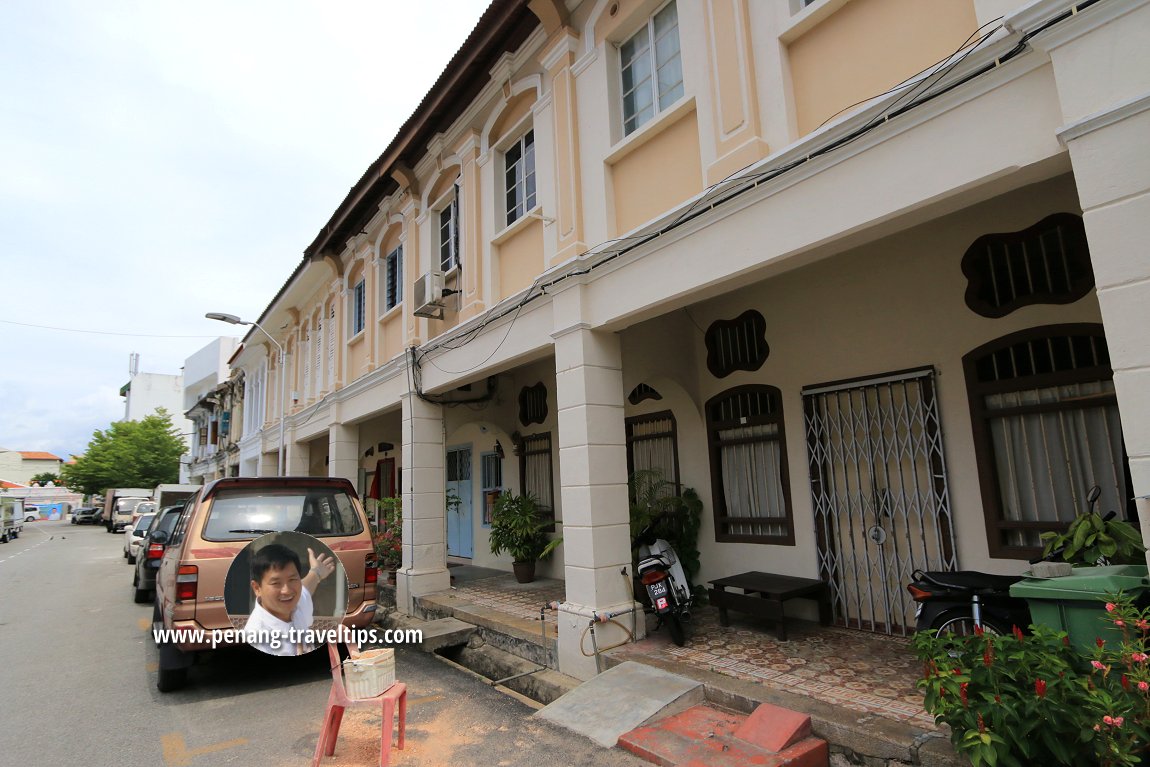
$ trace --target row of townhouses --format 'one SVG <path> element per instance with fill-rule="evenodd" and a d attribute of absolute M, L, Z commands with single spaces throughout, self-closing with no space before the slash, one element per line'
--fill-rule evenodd
<path fill-rule="evenodd" d="M 869 631 L 893 631 L 914 621 L 903 586 L 919 567 L 1020 572 L 1039 546 L 1039 535 L 1074 518 L 1092 484 L 1102 486 L 1102 505 L 1149 526 L 1150 437 L 1150 2 L 1047 0 L 495 0 L 414 113 L 332 213 L 231 359 L 232 376 L 199 399 L 200 476 L 295 474 L 346 476 L 366 495 L 403 495 L 403 561 L 397 585 L 398 606 L 449 586 L 449 560 L 510 569 L 509 559 L 491 556 L 487 536 L 491 500 L 499 491 L 530 492 L 553 514 L 564 543 L 542 573 L 566 581 L 559 617 L 559 668 L 584 679 L 596 670 L 578 645 L 589 616 L 629 607 L 628 475 L 651 468 L 702 497 L 701 580 L 756 570 L 829 580 L 837 622 Z M 210 401 L 234 403 L 224 424 Z"/>

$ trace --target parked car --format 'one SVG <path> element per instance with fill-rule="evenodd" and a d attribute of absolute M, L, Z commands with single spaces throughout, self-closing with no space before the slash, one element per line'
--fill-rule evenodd
<path fill-rule="evenodd" d="M 140 516 L 131 524 L 124 528 L 124 535 L 123 555 L 129 564 L 135 564 L 138 551 L 156 514 L 145 514 Z"/>
<path fill-rule="evenodd" d="M 93 507 L 82 507 L 73 510 L 71 520 L 72 524 L 96 524 L 102 521 L 102 509 Z"/>
<path fill-rule="evenodd" d="M 24 522 L 31 522 L 40 519 L 40 510 L 38 505 L 25 505 L 24 510 Z"/>
<path fill-rule="evenodd" d="M 130 496 L 116 499 L 113 508 L 113 513 L 111 519 L 111 525 L 108 531 L 113 533 L 120 532 L 131 523 L 136 513 L 137 506 L 151 500 L 147 498 Z"/>
<path fill-rule="evenodd" d="M 166 547 L 164 543 L 157 542 L 153 536 L 158 531 L 163 531 L 165 536 L 170 536 L 185 508 L 184 503 L 164 508 L 154 516 L 145 531 L 141 547 L 136 557 L 133 579 L 134 601 L 139 604 L 146 603 L 154 593 L 156 576 Z"/>
<path fill-rule="evenodd" d="M 377 569 L 367 517 L 351 483 L 343 478 L 301 477 L 270 478 L 239 477 L 219 479 L 207 485 L 192 499 L 170 537 L 158 532 L 150 536 L 153 541 L 167 544 L 157 577 L 153 619 L 155 628 L 207 632 L 203 642 L 159 643 L 158 689 L 164 693 L 184 685 L 188 669 L 198 654 L 211 648 L 211 631 L 233 629 L 224 602 L 226 573 L 237 554 L 252 540 L 270 532 L 295 531 L 312 535 L 332 549 L 341 561 L 349 583 L 343 625 L 352 628 L 368 627 L 375 616 Z M 242 638 L 233 637 L 228 644 L 243 645 Z"/>

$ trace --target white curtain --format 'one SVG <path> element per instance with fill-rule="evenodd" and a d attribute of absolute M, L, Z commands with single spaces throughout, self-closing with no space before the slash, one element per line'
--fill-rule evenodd
<path fill-rule="evenodd" d="M 751 517 L 764 518 L 763 522 L 728 524 L 727 533 L 739 535 L 786 535 L 786 523 L 768 521 L 772 519 L 785 520 L 787 512 L 783 493 L 781 447 L 778 441 L 778 427 L 775 423 L 729 429 L 718 432 L 722 442 L 758 437 L 762 439 L 720 447 L 721 474 L 726 505 L 726 515 L 730 517 Z"/>

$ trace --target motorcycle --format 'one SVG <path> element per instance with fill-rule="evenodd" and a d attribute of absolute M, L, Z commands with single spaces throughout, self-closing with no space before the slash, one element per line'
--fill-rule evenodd
<path fill-rule="evenodd" d="M 659 619 L 656 630 L 666 623 L 673 643 L 683 647 L 686 638 L 684 624 L 690 621 L 691 589 L 678 557 L 673 548 L 666 540 L 656 537 L 654 530 L 657 518 L 651 521 L 638 535 L 633 543 L 638 553 L 637 577 L 646 590 L 651 602 L 651 609 Z"/>
<path fill-rule="evenodd" d="M 907 589 L 916 603 L 916 630 L 967 635 L 979 630 L 1000 634 L 1010 633 L 1015 627 L 1027 632 L 1032 621 L 1027 600 L 1010 597 L 1009 588 L 1024 577 L 989 574 L 977 571 L 928 571 L 916 570 Z M 1094 486 L 1089 492 L 1087 498 L 1090 513 L 1094 513 L 1094 506 L 1100 494 L 1100 487 Z M 1061 548 L 1034 559 L 1030 563 L 1059 560 L 1062 553 Z M 1108 520 L 1116 515 L 1112 510 L 1104 519 Z"/>

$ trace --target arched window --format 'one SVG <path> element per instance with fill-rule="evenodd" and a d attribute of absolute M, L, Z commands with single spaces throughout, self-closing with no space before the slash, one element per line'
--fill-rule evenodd
<path fill-rule="evenodd" d="M 749 542 L 794 545 L 793 523 L 789 499 L 789 488 L 781 395 L 777 388 L 763 385 L 751 385 L 733 388 L 709 400 L 706 409 L 716 530 L 716 540 L 722 542 Z"/>
<path fill-rule="evenodd" d="M 1102 487 L 1099 509 L 1124 511 L 1130 496 L 1118 409 L 1106 341 L 1100 324 L 1071 324 L 1040 327 L 1014 333 L 977 348 L 963 358 L 991 556 L 1024 558 L 1040 552 L 1040 533 L 1063 529 L 1077 514 L 1086 510 L 1086 494 L 1093 484 Z"/>

